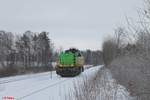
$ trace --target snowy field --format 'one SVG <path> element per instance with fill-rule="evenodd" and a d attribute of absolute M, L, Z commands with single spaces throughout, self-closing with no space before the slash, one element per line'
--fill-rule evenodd
<path fill-rule="evenodd" d="M 0 100 L 9 100 L 4 98 L 8 97 L 13 97 L 14 99 L 15 100 L 66 100 L 67 98 L 67 97 L 74 87 L 74 83 L 82 81 L 86 76 L 87 79 L 87 77 L 89 78 L 96 74 L 96 73 L 100 67 L 101 68 L 103 66 L 95 66 L 97 67 L 90 68 L 85 70 L 83 73 L 76 77 L 65 78 L 59 77 L 61 76 L 56 75 L 55 71 L 51 73 L 52 72 L 48 72 L 36 74 L 24 75 L 12 77 L 6 78 L 1 78 L 0 81 Z"/>

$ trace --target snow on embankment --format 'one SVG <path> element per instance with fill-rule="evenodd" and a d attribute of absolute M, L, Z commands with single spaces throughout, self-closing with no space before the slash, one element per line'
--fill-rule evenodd
<path fill-rule="evenodd" d="M 117 83 L 112 77 L 112 76 L 109 70 L 104 67 L 102 68 L 98 71 L 98 72 L 96 76 L 92 77 L 93 78 L 86 80 L 88 79 L 84 79 L 84 81 L 80 86 L 79 83 L 76 83 L 74 88 L 75 90 L 75 91 L 71 93 L 70 99 L 73 98 L 75 99 L 73 100 L 130 100 L 130 98 L 129 94 L 124 87 L 118 84 Z"/>
<path fill-rule="evenodd" d="M 97 79 L 97 83 L 99 83 L 98 86 L 100 90 L 99 89 L 99 94 L 97 94 L 96 100 L 130 100 L 131 98 L 129 95 L 128 91 L 126 90 L 127 89 L 117 83 L 116 80 L 113 79 L 110 71 L 109 70 L 104 68 L 105 69 L 100 70 L 97 76 L 98 77 Z"/>
<path fill-rule="evenodd" d="M 69 95 L 69 94 L 74 88 L 74 84 L 75 82 L 79 82 L 82 83 L 84 78 L 89 78 L 94 76 L 98 71 L 101 66 L 97 66 L 97 67 L 90 68 L 85 70 L 82 74 L 76 77 L 64 78 L 61 77 L 55 74 L 57 73 L 53 72 L 51 73 L 49 72 L 43 73 L 31 75 L 26 75 L 13 77 L 7 78 L 1 78 L 0 81 L 0 100 L 4 97 L 10 97 L 8 96 L 14 97 L 15 100 L 66 100 L 66 99 Z"/>

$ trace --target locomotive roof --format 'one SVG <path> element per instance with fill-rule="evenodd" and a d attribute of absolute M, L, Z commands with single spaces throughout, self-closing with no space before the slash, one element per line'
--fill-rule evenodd
<path fill-rule="evenodd" d="M 78 49 L 74 48 L 70 48 L 70 49 L 65 51 L 66 53 L 68 52 L 77 53 L 75 52 L 80 52 Z"/>

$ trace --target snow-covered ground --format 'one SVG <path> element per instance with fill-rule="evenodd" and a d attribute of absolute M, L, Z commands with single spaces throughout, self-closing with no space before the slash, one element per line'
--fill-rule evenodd
<path fill-rule="evenodd" d="M 15 100 L 66 100 L 66 96 L 71 92 L 74 87 L 74 83 L 77 82 L 82 81 L 86 76 L 86 78 L 88 77 L 89 78 L 96 74 L 96 73 L 100 67 L 101 68 L 103 66 L 98 66 L 91 68 L 87 69 L 80 75 L 76 77 L 64 78 L 61 77 L 55 74 L 57 73 L 53 72 L 48 72 L 37 74 L 25 75 L 12 77 L 6 78 L 1 78 L 0 81 L 0 99 L 8 100 L 10 99 L 4 99 L 4 97 L 14 97 Z"/>
<path fill-rule="evenodd" d="M 124 87 L 116 82 L 115 78 L 114 80 L 109 69 L 101 69 L 99 72 L 98 77 L 96 83 L 98 88 L 98 92 L 96 96 L 97 99 L 95 100 L 130 100 L 132 99 L 129 94 L 125 87 Z"/>

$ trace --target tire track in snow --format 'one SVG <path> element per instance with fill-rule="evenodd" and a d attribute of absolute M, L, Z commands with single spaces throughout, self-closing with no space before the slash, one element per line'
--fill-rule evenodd
<path fill-rule="evenodd" d="M 10 83 L 20 81 L 34 78 L 38 78 L 40 76 L 47 76 L 51 74 L 49 73 L 42 75 L 40 75 L 36 76 L 38 75 L 32 76 L 27 76 L 23 78 L 22 77 L 17 79 L 12 79 L 8 80 L 10 79 L 6 80 L 0 81 L 0 84 Z"/>

